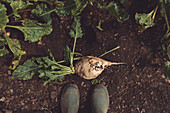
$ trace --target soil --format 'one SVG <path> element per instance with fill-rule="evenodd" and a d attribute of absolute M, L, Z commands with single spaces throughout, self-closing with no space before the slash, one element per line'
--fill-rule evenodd
<path fill-rule="evenodd" d="M 166 54 L 163 52 L 160 40 L 166 31 L 166 24 L 163 18 L 156 16 L 155 25 L 141 33 L 137 31 L 138 26 L 135 21 L 134 16 L 136 12 L 142 12 L 147 13 L 154 9 L 156 5 L 148 7 L 146 0 L 141 1 L 139 0 L 134 0 L 129 3 L 127 10 L 131 17 L 123 23 L 118 22 L 116 18 L 111 14 L 108 11 L 99 9 L 95 6 L 88 5 L 81 14 L 81 25 L 83 32 L 83 38 L 79 39 L 76 46 L 76 51 L 84 55 L 89 55 L 98 56 L 107 51 L 118 46 L 121 48 L 102 57 L 102 58 L 109 61 L 122 62 L 126 62 L 126 65 L 112 66 L 107 69 L 98 77 L 99 83 L 105 85 L 108 90 L 110 98 L 110 103 L 108 113 L 166 113 L 170 112 L 169 99 L 169 91 L 170 86 L 163 76 L 164 76 L 164 62 L 167 58 Z M 11 76 L 11 72 L 8 67 L 10 66 L 13 58 L 12 54 L 2 57 L 0 57 L 0 113 L 46 113 L 50 112 L 57 113 L 61 113 L 60 106 L 60 98 L 62 90 L 67 84 L 72 83 L 78 85 L 80 92 L 80 102 L 79 113 L 90 113 L 90 95 L 91 91 L 94 86 L 89 80 L 85 80 L 76 75 L 66 76 L 64 82 L 60 83 L 46 84 L 48 85 L 43 86 L 44 80 L 39 78 L 35 74 L 33 79 L 24 81 L 22 80 L 14 80 Z M 51 34 L 47 36 L 44 36 L 41 42 L 43 44 L 24 42 L 23 39 L 23 34 L 16 29 L 8 30 L 11 34 L 11 38 L 19 38 L 22 45 L 22 49 L 28 53 L 22 57 L 21 64 L 26 60 L 34 56 L 46 56 L 48 47 L 58 61 L 63 59 L 63 51 L 65 46 L 73 47 L 73 39 L 69 37 L 68 33 L 72 22 L 72 16 L 61 18 L 54 13 L 52 13 L 53 21 L 53 30 Z M 96 28 L 100 19 L 102 23 L 103 32 Z"/>

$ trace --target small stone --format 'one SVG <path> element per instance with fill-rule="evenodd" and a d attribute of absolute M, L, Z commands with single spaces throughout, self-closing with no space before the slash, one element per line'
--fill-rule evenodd
<path fill-rule="evenodd" d="M 8 75 L 11 75 L 12 74 L 11 70 L 8 70 Z"/>
<path fill-rule="evenodd" d="M 10 92 L 13 93 L 13 89 L 10 89 Z"/>
<path fill-rule="evenodd" d="M 2 97 L 0 100 L 2 102 L 6 101 L 5 100 L 5 97 Z"/>

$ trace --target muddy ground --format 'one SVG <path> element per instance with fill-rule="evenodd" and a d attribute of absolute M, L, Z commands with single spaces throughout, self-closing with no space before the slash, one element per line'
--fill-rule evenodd
<path fill-rule="evenodd" d="M 83 37 L 77 41 L 76 51 L 84 55 L 91 55 L 98 56 L 107 51 L 115 47 L 120 46 L 120 49 L 117 50 L 104 56 L 103 59 L 118 62 L 126 62 L 126 65 L 112 66 L 105 70 L 98 78 L 100 83 L 107 87 L 110 97 L 110 104 L 108 113 L 170 113 L 169 98 L 170 93 L 168 91 L 170 87 L 169 83 L 164 78 L 164 62 L 167 58 L 166 54 L 163 52 L 160 40 L 166 31 L 166 24 L 163 18 L 158 15 L 155 21 L 155 25 L 141 33 L 137 31 L 138 26 L 135 21 L 134 16 L 136 12 L 150 12 L 155 6 L 149 8 L 145 5 L 146 0 L 142 1 L 137 0 L 130 3 L 129 7 L 127 9 L 130 15 L 129 19 L 123 23 L 119 23 L 116 18 L 107 11 L 98 9 L 94 6 L 88 5 L 82 13 L 81 16 L 81 20 L 83 33 Z M 78 85 L 80 92 L 80 102 L 79 113 L 90 113 L 90 93 L 93 87 L 94 87 L 89 80 L 85 80 L 76 75 L 66 76 L 64 83 L 55 83 L 44 86 L 43 85 L 44 80 L 35 75 L 33 79 L 24 81 L 22 80 L 15 80 L 10 76 L 11 72 L 8 68 L 11 64 L 13 56 L 11 55 L 7 55 L 0 58 L 0 113 L 46 113 L 50 112 L 57 113 L 61 113 L 60 108 L 60 98 L 61 92 L 65 85 L 72 83 Z M 43 37 L 42 44 L 24 42 L 22 33 L 14 29 L 10 30 L 12 38 L 19 38 L 22 45 L 22 49 L 28 53 L 23 56 L 21 63 L 33 56 L 47 56 L 47 49 L 49 48 L 55 57 L 57 61 L 62 60 L 64 47 L 67 45 L 72 48 L 74 40 L 70 38 L 68 34 L 72 21 L 72 17 L 70 16 L 64 18 L 60 18 L 54 13 L 52 14 L 53 20 L 53 30 L 50 35 Z M 96 28 L 97 24 L 101 19 L 103 32 Z"/>

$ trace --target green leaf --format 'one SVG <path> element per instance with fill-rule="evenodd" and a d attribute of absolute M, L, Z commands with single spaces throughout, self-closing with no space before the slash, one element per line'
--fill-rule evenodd
<path fill-rule="evenodd" d="M 55 61 L 56 63 L 56 61 L 53 55 L 49 49 L 48 50 L 49 55 L 54 63 Z"/>
<path fill-rule="evenodd" d="M 106 6 L 102 6 L 101 4 L 98 4 L 98 8 L 103 9 L 105 9 L 109 11 L 109 12 L 117 17 L 118 21 L 122 22 L 126 21 L 129 17 L 128 13 L 123 10 L 125 9 L 121 9 L 118 5 L 118 4 L 113 1 L 111 2 Z"/>
<path fill-rule="evenodd" d="M 12 1 L 10 5 L 12 8 L 13 12 L 15 12 L 19 10 L 23 10 L 24 9 L 31 5 L 33 5 L 33 3 L 30 3 L 28 0 L 27 2 L 21 1 Z"/>
<path fill-rule="evenodd" d="M 31 11 L 32 14 L 39 18 L 41 20 L 44 22 L 48 23 L 48 24 L 51 24 L 52 23 L 51 14 L 46 12 L 48 12 L 51 10 L 47 7 L 47 5 L 43 3 L 39 5 L 37 5 L 36 8 Z M 46 14 L 47 13 L 47 14 Z"/>
<path fill-rule="evenodd" d="M 71 31 L 70 29 L 69 35 L 73 38 L 82 38 L 83 34 L 82 32 L 80 20 L 80 16 L 76 16 L 75 18 L 74 16 L 74 21 L 71 26 Z"/>
<path fill-rule="evenodd" d="M 0 56 L 5 56 L 3 55 L 9 54 L 8 48 L 7 50 L 5 47 L 6 44 L 7 46 L 7 42 L 6 39 L 4 39 L 0 37 L 0 46 L 4 46 L 2 47 L 4 48 L 0 49 Z"/>
<path fill-rule="evenodd" d="M 170 61 L 170 38 L 168 42 L 169 42 L 169 43 L 167 47 L 167 54 Z"/>
<path fill-rule="evenodd" d="M 46 69 L 51 66 L 56 64 L 55 63 L 55 62 L 50 59 L 47 57 L 38 57 L 40 58 L 36 58 L 37 63 L 40 65 L 41 65 Z"/>
<path fill-rule="evenodd" d="M 162 39 L 164 40 L 165 38 L 165 40 L 169 37 L 168 34 L 170 31 L 169 21 L 168 17 L 170 16 L 170 7 L 169 9 L 170 5 L 170 0 L 160 0 L 159 3 L 160 1 L 160 5 L 161 9 L 160 7 L 160 12 L 163 18 L 164 17 L 165 18 L 167 29 L 167 31 L 165 35 Z"/>
<path fill-rule="evenodd" d="M 9 3 L 13 2 L 13 0 L 1 0 L 4 2 Z"/>
<path fill-rule="evenodd" d="M 95 27 L 97 28 L 101 31 L 103 31 L 103 29 L 101 27 L 101 19 L 98 24 L 99 25 Z"/>
<path fill-rule="evenodd" d="M 120 3 L 124 5 L 126 8 L 127 4 L 127 0 L 120 0 Z"/>
<path fill-rule="evenodd" d="M 7 43 L 6 39 L 0 37 L 0 46 L 8 45 L 7 44 Z"/>
<path fill-rule="evenodd" d="M 4 46 L 1 50 L 0 48 L 0 56 L 5 56 L 3 55 L 9 54 L 8 48 L 7 50 Z"/>
<path fill-rule="evenodd" d="M 15 56 L 20 56 L 26 54 L 26 52 L 21 50 L 21 46 L 19 41 L 17 39 L 13 39 L 9 38 L 6 34 L 6 39 L 9 47 L 12 52 Z"/>
<path fill-rule="evenodd" d="M 16 21 L 17 20 L 21 18 L 21 17 L 18 13 L 19 10 L 22 10 L 27 8 L 29 6 L 34 4 L 30 3 L 29 2 L 28 0 L 27 2 L 21 1 L 12 1 L 10 5 L 11 6 L 14 13 L 14 17 Z"/>
<path fill-rule="evenodd" d="M 44 35 L 49 35 L 52 31 L 52 26 L 48 24 L 45 24 L 39 23 L 35 20 L 30 20 L 26 19 L 22 24 L 24 26 L 12 26 L 8 25 L 7 27 L 10 27 L 18 29 L 24 33 L 25 41 L 38 42 L 36 41 L 41 40 Z"/>
<path fill-rule="evenodd" d="M 25 62 L 24 63 L 24 64 L 17 67 L 12 74 L 13 78 L 15 79 L 26 80 L 31 79 L 34 74 L 42 67 L 40 66 L 35 63 L 35 59 L 33 58 L 31 59 L 30 59 Z"/>
<path fill-rule="evenodd" d="M 64 58 L 66 65 L 69 65 L 71 60 L 70 58 L 71 52 L 70 48 L 66 45 L 65 49 L 64 50 Z"/>
<path fill-rule="evenodd" d="M 150 27 L 154 26 L 154 21 L 153 23 L 154 20 L 153 15 L 155 11 L 155 9 L 153 10 L 149 13 L 147 14 L 143 13 L 143 14 L 136 13 L 135 18 L 136 22 L 141 25 L 139 31 L 140 32 L 142 32 L 146 29 Z"/>
<path fill-rule="evenodd" d="M 4 5 L 0 3 L 0 31 L 6 27 L 6 25 L 9 21 L 9 20 L 6 14 L 7 9 L 6 9 L 5 5 Z"/>
<path fill-rule="evenodd" d="M 165 62 L 165 76 L 169 81 L 170 79 L 170 61 L 166 61 L 168 62 Z"/>
<path fill-rule="evenodd" d="M 99 81 L 96 77 L 95 79 L 91 80 L 91 83 L 94 85 L 99 83 Z"/>
<path fill-rule="evenodd" d="M 64 80 L 64 76 L 68 74 L 71 74 L 72 71 L 71 68 L 68 67 L 63 65 L 58 64 L 54 61 L 53 61 L 47 57 L 40 57 L 35 59 L 37 63 L 43 67 L 43 69 L 41 69 L 37 72 L 39 72 L 39 77 L 42 78 L 46 78 L 47 80 L 48 81 L 44 82 L 44 85 L 50 82 L 53 82 L 57 80 L 60 81 Z"/>
<path fill-rule="evenodd" d="M 87 6 L 88 2 L 87 0 L 75 0 L 75 8 L 71 10 L 73 16 L 75 16 L 79 15 L 86 6 Z"/>
<path fill-rule="evenodd" d="M 67 0 L 65 1 L 57 1 L 56 7 L 56 11 L 55 11 L 58 15 L 62 17 L 65 16 L 69 15 L 71 12 L 73 16 L 75 16 L 79 15 L 82 11 L 87 5 L 88 4 L 88 0 Z"/>
<path fill-rule="evenodd" d="M 56 11 L 54 12 L 56 12 L 58 16 L 63 17 L 69 15 L 71 12 L 71 8 L 72 10 L 75 6 L 74 2 L 75 4 L 74 0 L 68 0 L 66 1 L 57 1 L 56 7 Z"/>
<path fill-rule="evenodd" d="M 58 0 L 33 0 L 31 1 L 38 2 L 44 2 L 50 4 L 50 5 L 54 2 L 58 2 Z"/>
<path fill-rule="evenodd" d="M 160 2 L 160 7 L 161 5 L 160 12 L 163 18 L 164 16 L 165 18 L 165 12 L 169 17 L 170 15 L 170 7 L 169 9 L 170 5 L 170 0 L 159 0 Z"/>

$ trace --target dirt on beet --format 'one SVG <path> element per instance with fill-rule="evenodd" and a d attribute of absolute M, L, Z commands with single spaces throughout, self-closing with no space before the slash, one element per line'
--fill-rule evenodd
<path fill-rule="evenodd" d="M 126 62 L 126 65 L 112 66 L 107 69 L 98 77 L 99 83 L 105 85 L 108 90 L 110 98 L 110 103 L 108 113 L 166 113 L 170 112 L 169 99 L 169 91 L 170 86 L 163 76 L 164 76 L 164 62 L 168 56 L 163 52 L 160 40 L 166 32 L 166 24 L 163 18 L 156 16 L 155 25 L 141 33 L 138 32 L 138 26 L 135 21 L 134 16 L 136 12 L 148 12 L 155 7 L 147 8 L 145 4 L 146 0 L 142 1 L 136 0 L 138 1 L 133 0 L 129 5 L 127 9 L 130 15 L 129 19 L 123 23 L 118 22 L 116 18 L 111 14 L 108 11 L 99 9 L 95 6 L 88 5 L 81 14 L 81 25 L 83 32 L 83 38 L 77 40 L 76 51 L 84 55 L 89 55 L 98 56 L 107 51 L 118 46 L 121 48 L 102 57 L 102 58 L 109 61 L 122 62 Z M 60 106 L 60 98 L 62 90 L 66 85 L 72 83 L 77 85 L 80 91 L 80 100 L 79 113 L 90 113 L 90 95 L 94 85 L 92 85 L 91 81 L 83 79 L 76 75 L 66 76 L 64 81 L 61 83 L 48 84 L 43 87 L 44 80 L 37 77 L 37 74 L 33 76 L 33 79 L 24 81 L 22 80 L 16 80 L 12 79 L 11 72 L 8 67 L 10 66 L 13 59 L 13 55 L 7 55 L 0 58 L 0 113 L 50 113 L 48 112 L 57 113 L 61 113 Z M 64 59 L 63 58 L 63 51 L 65 46 L 73 47 L 73 39 L 68 35 L 72 21 L 72 17 L 70 16 L 62 18 L 58 17 L 55 13 L 52 13 L 53 23 L 53 30 L 51 34 L 43 37 L 42 41 L 35 43 L 24 42 L 22 33 L 14 29 L 7 29 L 11 34 L 11 38 L 17 38 L 21 40 L 22 48 L 28 53 L 22 57 L 21 64 L 28 59 L 32 57 L 44 56 L 48 55 L 47 51 L 49 48 L 57 61 Z M 96 28 L 100 20 L 103 32 Z"/>

